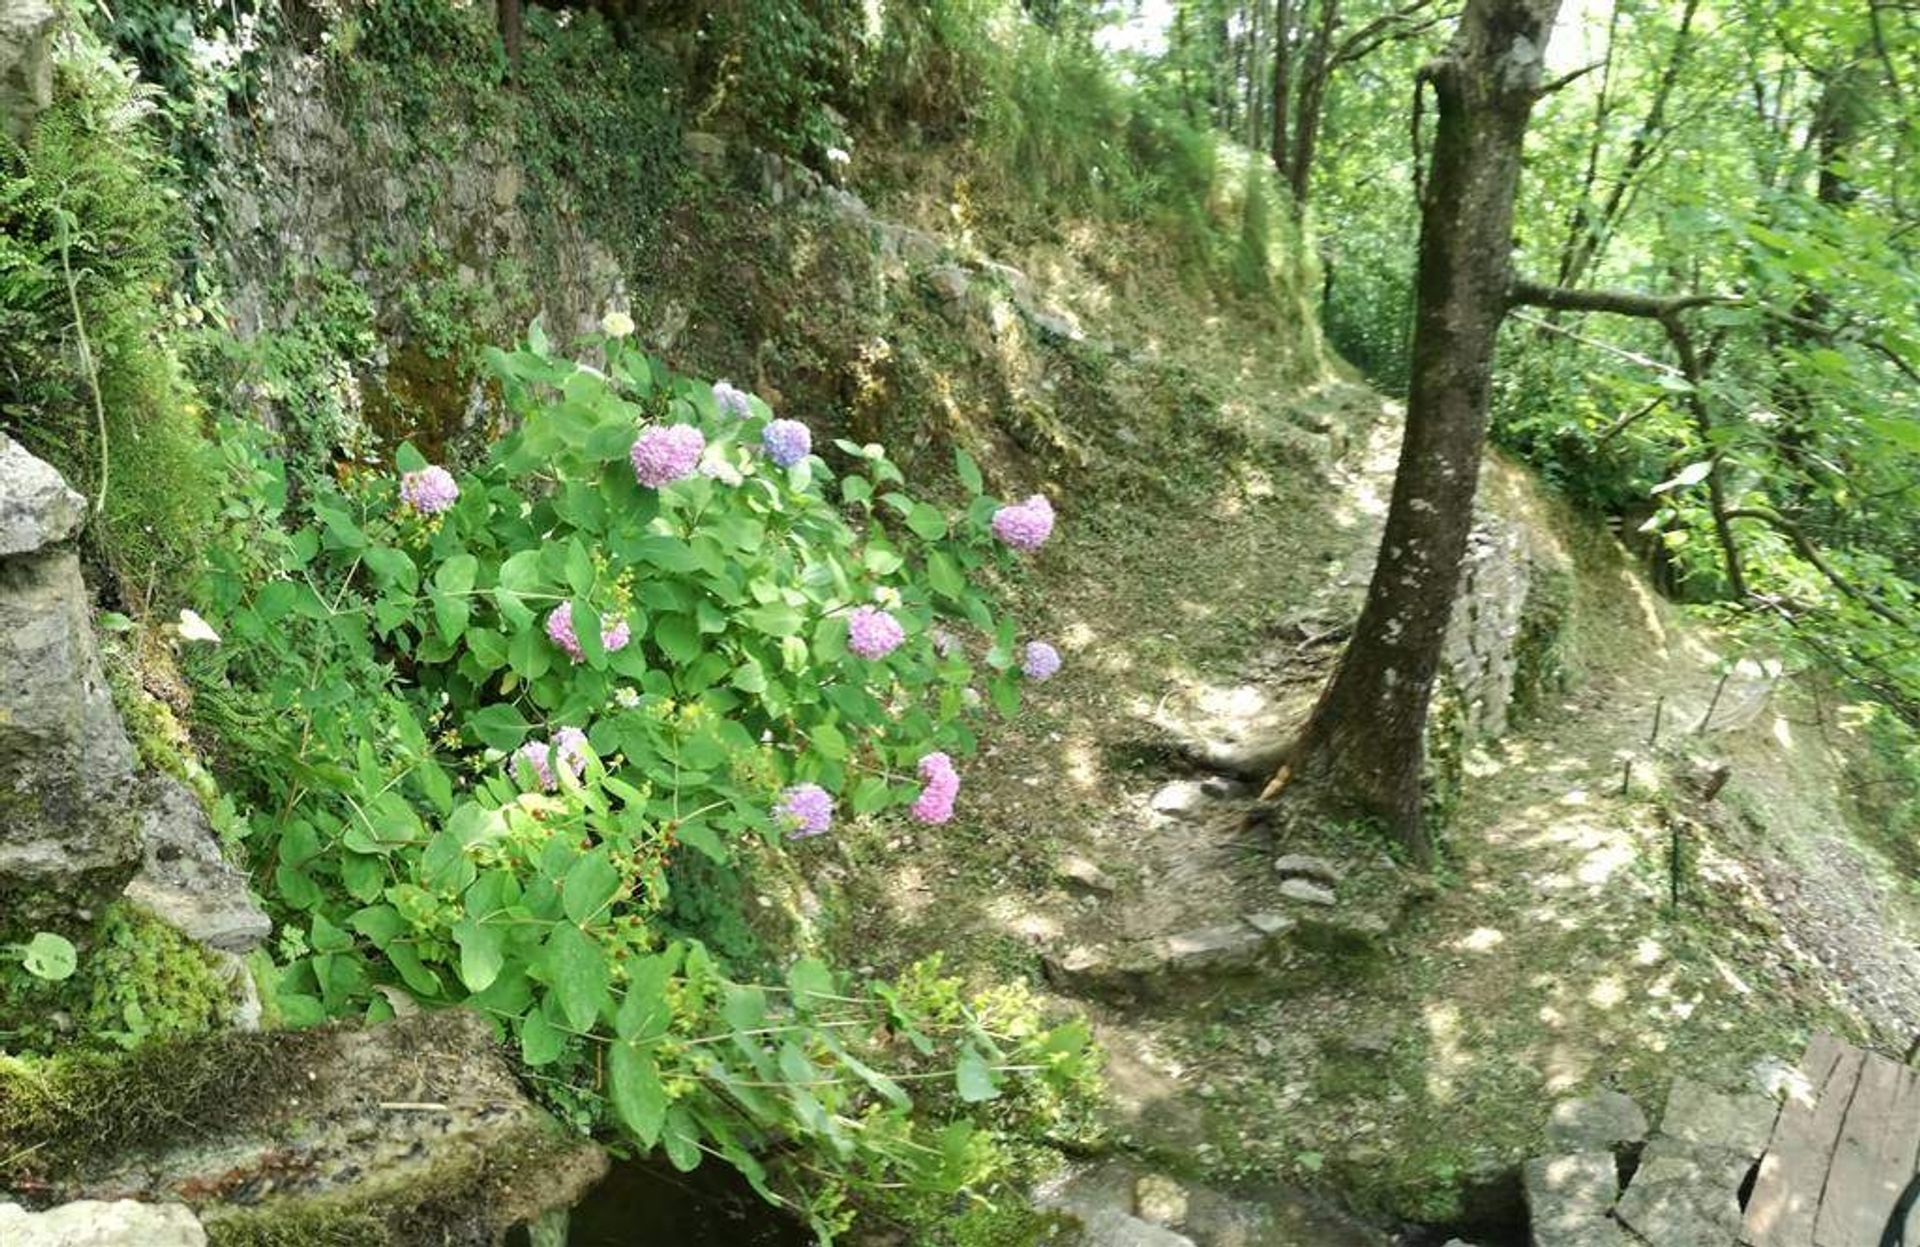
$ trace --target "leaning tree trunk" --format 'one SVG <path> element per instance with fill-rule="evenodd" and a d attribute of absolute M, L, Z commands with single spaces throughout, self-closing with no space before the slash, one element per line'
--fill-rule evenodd
<path fill-rule="evenodd" d="M 1433 150 L 1422 194 L 1411 376 L 1406 429 L 1382 543 L 1363 612 L 1338 668 L 1271 791 L 1292 781 L 1312 794 L 1385 823 L 1418 863 L 1432 862 L 1432 843 L 1423 816 L 1424 730 L 1471 524 L 1487 422 L 1492 355 L 1511 279 L 1511 228 L 1529 111 L 1541 93 L 1542 54 L 1560 0 L 1468 0 L 1450 49 L 1420 71 L 1421 87 L 1431 85 L 1438 105 Z"/>

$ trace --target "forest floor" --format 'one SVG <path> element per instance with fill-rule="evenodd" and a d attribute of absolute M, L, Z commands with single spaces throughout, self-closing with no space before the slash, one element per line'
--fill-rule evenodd
<path fill-rule="evenodd" d="M 1063 1003 L 1088 1013 L 1108 1054 L 1114 1138 L 1135 1161 L 1193 1181 L 1264 1196 L 1270 1213 L 1304 1218 L 1283 1236 L 1215 1240 L 1340 1244 L 1378 1239 L 1279 1190 L 1318 1192 L 1373 1220 L 1495 1230 L 1513 1222 L 1516 1164 L 1538 1150 L 1550 1103 L 1603 1085 L 1629 1092 L 1655 1117 L 1678 1074 L 1733 1088 L 1793 1059 L 1817 1027 L 1891 1046 L 1920 1024 L 1920 908 L 1912 885 L 1849 828 L 1845 712 L 1749 661 L 1728 676 L 1714 636 L 1653 596 L 1612 540 L 1583 533 L 1514 468 L 1494 465 L 1492 484 L 1568 545 L 1578 571 L 1567 689 L 1518 730 L 1474 750 L 1437 875 L 1404 870 L 1362 829 L 1295 825 L 1280 844 L 1248 826 L 1251 792 L 1187 763 L 1179 742 L 1200 737 L 1272 735 L 1301 720 L 1338 650 L 1338 627 L 1356 611 L 1391 476 L 1399 411 L 1360 386 L 1332 381 L 1305 395 L 1252 390 L 1252 448 L 1203 494 L 1151 508 L 1062 505 L 1062 526 L 1028 589 L 1067 658 L 1066 670 L 967 768 L 961 819 L 945 829 L 877 825 L 846 839 L 847 941 L 878 969 L 940 949 L 952 968 L 984 978 L 1029 978 L 1050 957 Z M 1253 965 L 1201 956 L 1125 986 L 1057 972 L 1072 950 L 1129 948 L 1266 912 L 1293 915 L 1325 934 Z M 1289 419 L 1345 428 L 1351 450 L 1324 476 L 1311 475 L 1259 423 Z M 1340 875 L 1330 910 L 1289 898 L 1271 865 L 1275 853 L 1312 854 Z M 1700 798 L 1699 776 L 1724 763 L 1732 777 L 1715 801 Z M 1668 896 L 1676 826 L 1683 850 L 1679 905 Z"/>

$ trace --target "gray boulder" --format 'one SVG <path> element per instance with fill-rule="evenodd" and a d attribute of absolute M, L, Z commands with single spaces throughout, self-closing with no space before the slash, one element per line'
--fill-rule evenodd
<path fill-rule="evenodd" d="M 47 0 L 0 0 L 0 132 L 15 140 L 24 140 L 30 132 L 33 119 L 51 104 L 52 92 L 51 38 L 59 13 Z M 5 488 L 0 482 L 0 501 L 5 499 Z"/>
<path fill-rule="evenodd" d="M 122 1199 L 110 1201 L 84 1200 L 66 1204 L 38 1213 L 27 1212 L 16 1204 L 0 1204 L 0 1242 L 12 1247 L 205 1247 L 208 1240 L 200 1221 L 182 1204 L 154 1204 Z"/>
<path fill-rule="evenodd" d="M 0 435 L 0 654 L 0 908 L 13 924 L 57 924 L 83 919 L 121 890 L 139 862 L 139 814 L 127 797 L 132 784 L 134 754 L 111 698 L 93 641 L 87 594 L 76 553 L 68 540 L 78 527 L 82 506 L 53 470 Z"/>
<path fill-rule="evenodd" d="M 169 777 L 157 777 L 147 783 L 142 822 L 143 863 L 124 895 L 185 935 L 208 948 L 241 954 L 259 945 L 271 933 L 271 922 L 253 899 L 246 876 L 223 858 L 217 837 L 195 795 L 186 786 Z"/>

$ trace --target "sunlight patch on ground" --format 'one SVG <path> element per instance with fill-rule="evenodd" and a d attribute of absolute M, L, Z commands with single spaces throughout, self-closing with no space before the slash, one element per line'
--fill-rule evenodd
<path fill-rule="evenodd" d="M 1471 1056 L 1461 1047 L 1462 1023 L 1459 1007 L 1451 1001 L 1427 1005 L 1423 1013 L 1430 1044 L 1426 1078 L 1428 1096 L 1436 1105 L 1452 1100 L 1456 1078 L 1471 1064 Z"/>
<path fill-rule="evenodd" d="M 1506 936 L 1501 930 L 1489 927 L 1479 927 L 1468 934 L 1453 942 L 1451 946 L 1457 950 L 1476 953 L 1488 953 L 1505 942 Z"/>
<path fill-rule="evenodd" d="M 1597 979 L 1590 987 L 1585 997 L 1588 1004 L 1603 1011 L 1609 1011 L 1619 1006 L 1627 997 L 1626 988 L 1618 976 L 1610 974 Z"/>

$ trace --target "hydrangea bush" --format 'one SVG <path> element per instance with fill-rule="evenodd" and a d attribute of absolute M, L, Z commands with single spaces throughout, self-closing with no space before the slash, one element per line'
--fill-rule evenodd
<path fill-rule="evenodd" d="M 518 426 L 474 469 L 457 475 L 403 447 L 393 470 L 302 501 L 313 522 L 289 532 L 280 522 L 285 478 L 242 455 L 262 489 L 229 515 L 242 537 L 216 554 L 206 611 L 227 641 L 201 685 L 256 696 L 253 807 L 238 820 L 283 909 L 279 1006 L 294 1021 L 386 1009 L 395 988 L 427 1003 L 465 1003 L 493 1015 L 560 1100 L 685 1168 L 719 1154 L 771 1198 L 801 1206 L 824 1236 L 843 1224 L 848 1191 L 960 1189 L 992 1170 L 993 1138 L 970 1125 L 969 1107 L 995 1100 L 993 1121 L 1060 1113 L 1093 1075 L 1082 1027 L 1042 1028 L 1029 1001 L 965 999 L 953 982 L 923 968 L 896 985 L 851 983 L 815 958 L 796 960 L 779 983 L 744 983 L 697 939 L 663 934 L 669 863 L 689 853 L 737 870 L 744 844 L 807 854 L 843 820 L 900 809 L 926 825 L 952 819 L 983 703 L 1006 715 L 1019 707 L 1023 639 L 986 590 L 994 570 L 1038 549 L 1054 523 L 1044 498 L 1000 507 L 964 452 L 956 463 L 971 503 L 957 515 L 914 497 L 880 447 L 837 443 L 858 470 L 835 478 L 806 429 L 738 389 L 673 376 L 609 325 L 605 371 L 563 359 L 540 335 L 491 361 Z M 796 1162 L 771 1172 L 763 1159 L 773 1143 Z"/>

